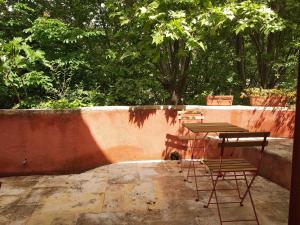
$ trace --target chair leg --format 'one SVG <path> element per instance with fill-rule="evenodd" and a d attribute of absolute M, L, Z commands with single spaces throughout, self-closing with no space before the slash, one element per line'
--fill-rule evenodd
<path fill-rule="evenodd" d="M 247 188 L 244 194 L 241 199 L 241 204 L 242 206 L 243 202 L 245 199 L 247 195 L 250 191 L 250 187 L 251 187 L 257 175 L 257 173 L 254 174 L 249 184 L 249 181 L 248 183 L 247 177 L 244 171 L 243 173 L 247 187 Z"/>
<path fill-rule="evenodd" d="M 186 161 L 185 159 L 187 150 L 190 148 L 189 143 L 188 143 L 186 147 L 186 150 L 181 150 L 180 161 L 179 160 L 180 165 L 180 169 L 179 173 L 183 173 L 184 168 L 187 168 L 184 166 L 184 162 Z M 183 180 L 186 181 L 186 179 Z"/>
<path fill-rule="evenodd" d="M 191 148 L 192 150 L 190 162 L 189 163 L 187 175 L 186 179 L 184 179 L 184 181 L 188 181 L 189 175 L 190 177 L 190 172 L 192 164 L 194 157 L 194 149 L 192 145 Z"/>
<path fill-rule="evenodd" d="M 221 216 L 221 213 L 218 200 L 216 189 L 215 188 L 214 194 L 216 202 L 218 214 L 220 223 L 222 225 L 223 223 Z"/>
<path fill-rule="evenodd" d="M 179 173 L 182 173 L 183 171 L 183 162 L 185 158 L 185 156 L 184 152 L 182 153 L 181 153 L 179 161 L 180 167 Z M 182 149 L 181 152 L 183 151 Z"/>
<path fill-rule="evenodd" d="M 245 172 L 243 172 L 243 174 L 247 188 L 245 192 L 242 197 L 241 194 L 240 189 L 238 184 L 236 172 L 234 172 L 234 176 L 236 183 L 237 191 L 239 195 L 240 201 L 240 205 L 243 206 L 243 203 L 248 193 L 250 199 L 255 218 L 256 219 L 246 221 L 256 221 L 257 225 L 260 225 L 252 196 L 251 191 L 250 189 L 257 175 L 257 173 L 253 176 L 250 182 L 248 180 Z M 226 222 L 241 222 L 245 220 L 222 220 L 220 207 L 219 204 L 217 193 L 217 188 L 216 190 L 217 183 L 219 180 L 221 176 L 220 176 L 217 174 L 215 175 L 216 177 L 214 181 L 214 176 L 212 172 L 210 172 L 211 180 L 213 185 L 213 189 L 212 189 L 210 194 L 209 199 L 206 205 L 203 206 L 206 208 L 208 208 L 210 204 L 216 204 L 217 206 L 218 213 L 219 219 L 221 225 Z M 214 195 L 216 202 L 214 203 L 210 203 Z"/>
<path fill-rule="evenodd" d="M 184 181 L 188 181 L 188 179 L 190 175 L 189 176 L 192 162 L 192 158 L 189 162 L 188 170 L 186 178 L 185 177 Z"/>
<path fill-rule="evenodd" d="M 197 196 L 196 201 L 199 201 L 199 196 L 198 189 L 197 178 L 195 165 L 193 160 L 192 162 L 193 164 L 194 178 L 195 182 L 196 192 Z"/>
<path fill-rule="evenodd" d="M 223 182 L 225 180 L 226 172 L 222 173 L 220 173 L 219 176 L 222 177 Z"/>
<path fill-rule="evenodd" d="M 211 193 L 207 204 L 203 206 L 206 208 L 208 208 L 211 202 L 211 200 L 213 196 L 216 191 L 216 187 L 219 177 L 220 176 L 216 175 L 216 179 L 214 180 L 212 172 L 210 172 L 210 175 L 213 187 L 211 191 Z"/>
<path fill-rule="evenodd" d="M 257 225 L 259 225 L 259 222 L 257 214 L 254 203 L 250 189 L 252 184 L 253 184 L 253 182 L 257 175 L 257 173 L 254 175 L 249 184 L 249 181 L 248 183 L 247 177 L 245 173 L 246 172 L 243 172 L 246 184 L 247 185 L 247 189 L 242 199 L 241 198 L 241 202 L 240 204 L 242 205 L 245 198 L 248 192 L 251 203 L 255 218 L 255 219 L 257 223 Z"/>
<path fill-rule="evenodd" d="M 237 178 L 238 180 L 236 173 L 237 172 L 234 172 L 235 182 L 238 194 L 238 195 L 241 200 L 242 197 L 240 193 L 240 189 L 239 186 L 238 182 Z"/>

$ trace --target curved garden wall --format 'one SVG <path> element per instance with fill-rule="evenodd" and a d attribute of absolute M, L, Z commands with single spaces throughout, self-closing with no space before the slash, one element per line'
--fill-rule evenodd
<path fill-rule="evenodd" d="M 122 161 L 135 160 L 150 160 L 167 158 L 166 145 L 166 134 L 177 134 L 184 131 L 180 129 L 177 120 L 177 110 L 184 108 L 196 108 L 201 110 L 205 117 L 205 122 L 228 122 L 255 131 L 271 131 L 273 137 L 293 137 L 295 112 L 284 109 L 267 108 L 259 107 L 233 106 L 224 107 L 218 106 L 180 106 L 176 107 L 158 106 L 149 107 L 99 107 L 74 110 L 0 110 L 0 175 L 4 176 L 20 174 L 74 173 L 86 170 L 104 164 Z"/>

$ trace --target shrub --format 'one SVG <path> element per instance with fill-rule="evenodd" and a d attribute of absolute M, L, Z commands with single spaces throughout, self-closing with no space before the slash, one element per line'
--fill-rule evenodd
<path fill-rule="evenodd" d="M 296 101 L 296 90 L 278 89 L 274 88 L 274 89 L 253 88 L 246 88 L 248 89 L 244 89 L 244 90 L 241 94 L 241 98 L 249 97 L 252 96 L 256 97 L 265 96 L 274 96 L 287 97 L 288 101 L 288 102 L 290 105 L 295 103 Z"/>
<path fill-rule="evenodd" d="M 37 106 L 37 108 L 55 109 L 73 109 L 81 107 L 83 107 L 88 106 L 81 101 L 77 99 L 73 101 L 70 101 L 64 98 L 61 99 L 57 100 L 52 100 L 45 102 L 42 103 Z"/>

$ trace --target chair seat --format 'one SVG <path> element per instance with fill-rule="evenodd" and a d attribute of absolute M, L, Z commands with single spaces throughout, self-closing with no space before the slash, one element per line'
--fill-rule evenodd
<path fill-rule="evenodd" d="M 258 169 L 249 162 L 243 159 L 223 159 L 221 169 L 220 168 L 220 160 L 218 159 L 214 160 L 214 159 L 210 160 L 205 160 L 203 161 L 204 163 L 208 168 L 211 172 L 243 172 L 247 171 L 254 172 Z"/>

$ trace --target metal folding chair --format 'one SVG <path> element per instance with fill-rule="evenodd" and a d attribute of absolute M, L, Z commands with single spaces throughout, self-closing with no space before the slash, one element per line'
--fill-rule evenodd
<path fill-rule="evenodd" d="M 233 223 L 247 221 L 255 221 L 259 225 L 259 223 L 255 207 L 251 193 L 250 189 L 258 173 L 261 163 L 263 155 L 265 148 L 268 144 L 267 137 L 270 137 L 270 132 L 240 132 L 236 133 L 220 133 L 219 138 L 221 139 L 221 143 L 219 143 L 219 147 L 221 151 L 220 159 L 214 160 L 204 160 L 204 164 L 205 164 L 209 172 L 212 185 L 212 190 L 197 190 L 200 191 L 211 191 L 208 202 L 204 207 L 207 208 L 211 204 L 216 204 L 218 212 L 220 223 L 221 224 L 229 222 Z M 250 200 L 252 207 L 254 215 L 254 219 L 248 219 L 226 220 L 223 219 L 220 209 L 220 204 L 237 203 L 242 206 L 247 195 L 249 195 Z M 260 157 L 257 165 L 254 165 L 247 161 L 243 159 L 235 158 L 224 158 L 224 154 L 225 148 L 248 147 L 257 147 L 260 146 Z M 227 201 L 219 202 L 217 191 L 227 191 L 225 190 L 231 191 L 236 190 L 238 194 L 238 201 Z M 217 186 L 220 181 L 235 181 L 235 188 L 218 188 Z M 238 183 L 239 179 L 245 181 L 246 189 L 244 193 L 242 193 Z M 211 201 L 214 195 L 215 202 Z M 251 177 L 250 182 L 248 179 L 249 175 Z"/>
<path fill-rule="evenodd" d="M 199 146 L 196 142 L 203 139 L 203 137 L 193 134 L 184 134 L 182 135 L 177 135 L 178 139 L 184 142 L 187 142 L 187 148 L 183 151 L 181 151 L 179 163 L 180 165 L 180 171 L 178 172 L 182 173 L 184 168 L 191 168 L 190 167 L 190 165 L 186 167 L 183 165 L 185 161 L 187 150 L 190 149 L 191 151 L 191 155 L 190 164 L 191 164 L 194 159 L 195 148 L 196 149 L 203 149 L 206 147 L 203 145 Z M 179 117 L 178 115 L 179 125 L 179 130 L 184 129 L 182 125 L 185 123 L 203 123 L 204 117 L 201 111 L 197 110 L 187 110 L 185 111 L 178 111 Z"/>

